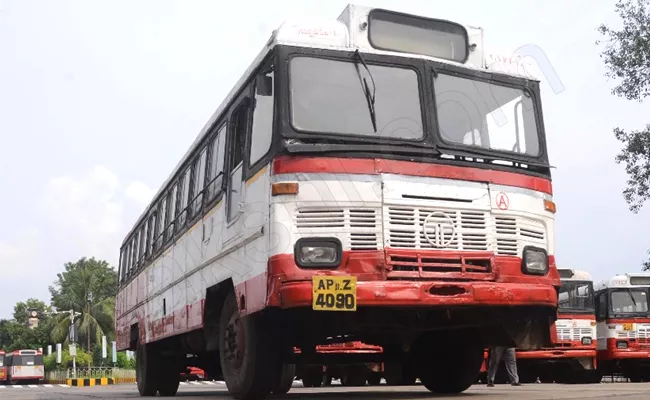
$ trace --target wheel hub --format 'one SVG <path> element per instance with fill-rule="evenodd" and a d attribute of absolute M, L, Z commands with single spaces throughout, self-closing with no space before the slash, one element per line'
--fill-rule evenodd
<path fill-rule="evenodd" d="M 245 335 L 242 322 L 238 315 L 233 315 L 229 320 L 225 330 L 224 346 L 225 350 L 224 354 L 226 359 L 233 367 L 238 368 L 242 365 L 246 348 L 245 343 Z"/>

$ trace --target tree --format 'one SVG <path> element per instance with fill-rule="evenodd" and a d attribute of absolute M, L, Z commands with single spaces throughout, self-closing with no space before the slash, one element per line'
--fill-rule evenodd
<path fill-rule="evenodd" d="M 0 348 L 8 352 L 16 350 L 25 349 L 35 350 L 39 348 L 45 348 L 49 342 L 49 335 L 51 327 L 46 325 L 42 326 L 40 325 L 34 329 L 31 329 L 25 325 L 10 321 L 4 320 L 0 322 Z"/>
<path fill-rule="evenodd" d="M 607 69 L 607 76 L 620 82 L 611 90 L 614 95 L 641 102 L 650 95 L 650 0 L 619 0 L 614 8 L 624 24 L 620 29 L 614 29 L 603 24 L 598 27 L 598 31 L 608 39 L 601 55 Z M 622 193 L 632 212 L 637 213 L 650 197 L 650 123 L 641 129 L 628 131 L 617 126 L 614 130 L 614 136 L 624 145 L 621 151 L 615 158 L 616 163 L 624 163 L 628 177 L 627 186 Z M 650 270 L 650 259 L 643 264 L 643 270 Z"/>
<path fill-rule="evenodd" d="M 27 325 L 29 317 L 28 312 L 31 309 L 36 309 L 39 313 L 39 319 L 47 318 L 45 313 L 50 311 L 50 307 L 46 305 L 43 301 L 34 298 L 30 298 L 25 302 L 18 302 L 14 307 L 14 319 L 17 323 Z"/>
<path fill-rule="evenodd" d="M 52 296 L 52 305 L 59 311 L 73 310 L 82 313 L 80 317 L 75 318 L 75 330 L 80 344 L 86 344 L 87 351 L 92 339 L 96 343 L 100 342 L 103 335 L 107 336 L 108 341 L 115 338 L 114 324 L 115 297 L 117 289 L 117 272 L 105 261 L 101 260 L 82 258 L 76 262 L 65 263 L 65 272 L 57 274 L 57 280 L 54 285 L 49 288 Z M 69 338 L 70 314 L 60 314 L 52 331 L 52 341 L 61 342 L 67 343 Z"/>

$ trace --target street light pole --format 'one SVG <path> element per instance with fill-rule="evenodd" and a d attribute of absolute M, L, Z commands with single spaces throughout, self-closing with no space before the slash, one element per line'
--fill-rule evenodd
<path fill-rule="evenodd" d="M 52 315 L 65 314 L 69 314 L 70 321 L 69 328 L 69 336 L 70 342 L 74 345 L 76 341 L 74 326 L 74 321 L 75 317 L 82 315 L 80 312 L 76 312 L 72 309 L 66 311 L 54 311 L 48 312 L 45 314 Z M 73 366 L 73 377 L 76 378 L 76 348 L 73 356 L 72 354 Z"/>
<path fill-rule="evenodd" d="M 88 366 L 88 374 L 89 378 L 91 376 L 92 354 L 90 346 L 91 346 L 90 331 L 90 323 L 88 319 L 87 321 L 87 350 L 90 355 L 91 355 L 90 360 Z M 87 295 L 87 308 L 88 318 L 91 316 L 92 291 L 89 291 Z"/>

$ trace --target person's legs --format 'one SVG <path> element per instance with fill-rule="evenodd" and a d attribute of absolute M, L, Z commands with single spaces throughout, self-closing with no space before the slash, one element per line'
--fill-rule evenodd
<path fill-rule="evenodd" d="M 489 352 L 489 356 L 487 377 L 488 385 L 493 385 L 496 374 L 501 360 L 504 349 L 503 347 L 492 347 Z"/>
<path fill-rule="evenodd" d="M 504 359 L 507 372 L 509 376 L 510 383 L 514 385 L 519 385 L 519 379 L 517 370 L 516 357 L 516 353 L 515 348 L 508 348 L 504 350 Z"/>

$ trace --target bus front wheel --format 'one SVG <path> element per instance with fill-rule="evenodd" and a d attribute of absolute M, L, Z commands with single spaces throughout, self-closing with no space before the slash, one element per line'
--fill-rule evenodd
<path fill-rule="evenodd" d="M 276 379 L 276 384 L 271 391 L 273 394 L 280 395 L 288 393 L 292 387 L 296 373 L 295 364 L 284 364 L 282 369 L 279 371 L 279 375 Z"/>
<path fill-rule="evenodd" d="M 160 364 L 155 352 L 149 351 L 150 345 L 143 344 L 138 341 L 136 349 L 136 378 L 138 391 L 141 396 L 151 397 L 155 396 L 158 390 L 159 373 L 160 371 L 159 366 Z"/>
<path fill-rule="evenodd" d="M 220 320 L 219 333 L 219 355 L 224 380 L 228 390 L 233 397 L 240 400 L 259 399 L 266 398 L 277 385 L 276 375 L 269 372 L 282 370 L 281 347 L 275 337 L 273 324 L 267 323 L 264 314 L 256 313 L 245 316 L 240 315 L 237 302 L 234 293 L 230 293 L 224 303 Z"/>
<path fill-rule="evenodd" d="M 463 346 L 450 346 L 438 349 L 428 352 L 428 361 L 420 363 L 420 379 L 423 385 L 430 391 L 434 393 L 445 394 L 457 394 L 465 391 L 475 383 L 480 372 L 481 365 L 483 361 L 484 350 L 481 346 L 471 345 L 467 343 Z"/>

